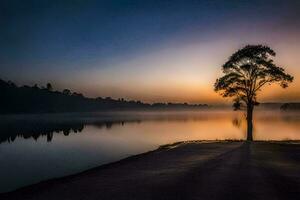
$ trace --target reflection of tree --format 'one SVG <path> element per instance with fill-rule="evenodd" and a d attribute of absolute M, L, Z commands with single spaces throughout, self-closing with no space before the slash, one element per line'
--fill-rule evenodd
<path fill-rule="evenodd" d="M 48 142 L 51 142 L 55 134 L 62 134 L 68 136 L 71 134 L 80 133 L 84 129 L 85 125 L 94 125 L 100 128 L 104 127 L 107 129 L 111 129 L 115 125 L 123 125 L 128 121 L 109 121 L 89 122 L 85 121 L 71 122 L 61 122 L 49 121 L 27 120 L 4 120 L 0 122 L 0 143 L 5 142 L 13 142 L 17 137 L 21 137 L 25 139 L 34 138 L 32 139 L 37 140 L 42 136 L 46 136 Z M 130 121 L 133 122 L 135 121 Z"/>
<path fill-rule="evenodd" d="M 233 119 L 232 120 L 233 127 L 234 126 L 238 128 L 241 128 L 242 122 L 243 121 L 242 118 L 237 118 L 237 117 Z"/>
<path fill-rule="evenodd" d="M 7 121 L 5 122 L 1 122 L 0 125 L 0 132 L 2 133 L 0 136 L 0 143 L 3 142 L 13 142 L 17 137 L 21 137 L 25 139 L 32 138 L 35 140 L 42 136 L 46 136 L 48 143 L 52 140 L 54 134 L 59 134 L 63 133 L 64 135 L 68 135 L 71 133 L 81 132 L 84 128 L 84 124 L 80 123 L 61 123 L 47 122 L 25 121 Z"/>

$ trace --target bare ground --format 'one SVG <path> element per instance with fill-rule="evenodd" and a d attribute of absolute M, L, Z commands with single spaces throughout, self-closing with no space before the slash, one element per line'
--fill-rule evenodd
<path fill-rule="evenodd" d="M 105 200 L 110 199 L 176 199 L 247 199 L 298 199 L 300 195 L 300 144 L 273 142 L 218 142 L 210 143 L 193 142 L 189 143 L 181 143 L 164 147 L 157 150 L 129 158 L 75 175 L 47 181 L 12 192 L 0 195 L 0 199 L 56 199 L 80 199 L 84 200 L 95 199 Z"/>

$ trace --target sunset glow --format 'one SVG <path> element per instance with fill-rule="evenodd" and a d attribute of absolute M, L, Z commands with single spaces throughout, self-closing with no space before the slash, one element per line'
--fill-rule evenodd
<path fill-rule="evenodd" d="M 235 50 L 247 44 L 256 44 L 260 43 L 269 45 L 277 52 L 276 63 L 285 67 L 295 78 L 294 83 L 286 90 L 274 90 L 270 88 L 260 97 L 260 101 L 300 101 L 300 83 L 298 79 L 300 75 L 300 58 L 298 54 L 300 50 L 298 11 L 299 4 L 296 0 L 288 4 L 281 1 L 270 1 L 274 6 L 270 8 L 268 1 L 259 1 L 255 3 L 242 1 L 231 2 L 215 1 L 211 3 L 194 2 L 187 5 L 177 0 L 171 5 L 155 1 L 156 8 L 147 3 L 130 5 L 125 2 L 118 4 L 88 2 L 84 4 L 79 1 L 66 9 L 63 4 L 51 3 L 40 5 L 43 9 L 35 10 L 33 5 L 30 9 L 26 9 L 26 5 L 21 4 L 17 9 L 10 3 L 4 5 L 6 12 L 2 14 L 4 24 L 1 32 L 2 38 L 0 61 L 1 66 L 0 71 L 2 78 L 6 80 L 13 80 L 19 84 L 35 84 L 44 85 L 48 82 L 53 83 L 54 87 L 59 90 L 69 88 L 90 97 L 105 96 L 154 102 L 162 101 L 202 103 L 227 103 L 213 91 L 213 84 L 216 78 L 221 72 L 221 66 Z M 261 12 L 267 8 L 269 12 Z"/>

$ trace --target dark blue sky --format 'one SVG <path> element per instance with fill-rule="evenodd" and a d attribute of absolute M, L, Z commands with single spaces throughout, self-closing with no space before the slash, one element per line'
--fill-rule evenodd
<path fill-rule="evenodd" d="M 2 0 L 0 4 L 0 78 L 13 80 L 21 84 L 31 84 L 35 82 L 43 84 L 49 81 L 56 83 L 58 88 L 70 87 L 92 96 L 99 95 L 107 95 L 118 96 L 118 91 L 121 95 L 128 94 L 122 89 L 118 90 L 118 78 L 113 75 L 118 73 L 121 79 L 131 81 L 137 77 L 143 76 L 143 71 L 149 72 L 151 67 L 149 63 L 138 66 L 139 70 L 129 64 L 121 64 L 156 52 L 164 48 L 177 49 L 185 45 L 197 42 L 199 46 L 222 39 L 227 41 L 241 37 L 240 43 L 234 42 L 233 47 L 241 45 L 250 41 L 265 41 L 266 36 L 270 36 L 270 42 L 275 43 L 280 40 L 283 45 L 281 36 L 298 34 L 300 27 L 300 1 L 280 1 L 274 0 L 254 1 L 232 0 L 224 1 L 218 0 L 202 1 L 198 0 L 190 1 L 145 1 L 135 1 L 115 0 L 105 1 L 73 0 L 67 1 L 25 0 Z M 99 74 L 99 78 L 107 81 L 94 83 L 86 78 L 96 70 Z M 143 96 L 142 89 L 136 91 L 129 87 L 132 95 L 128 95 L 128 99 Z M 150 91 L 148 95 L 153 94 L 163 97 L 154 87 L 149 86 L 144 88 Z M 75 78 L 81 85 L 73 83 Z M 158 80 L 146 78 L 149 82 Z M 135 82 L 139 84 L 139 77 Z M 221 57 L 220 62 L 225 59 Z M 100 85 L 99 90 L 95 88 Z M 86 75 L 81 77 L 81 73 Z"/>

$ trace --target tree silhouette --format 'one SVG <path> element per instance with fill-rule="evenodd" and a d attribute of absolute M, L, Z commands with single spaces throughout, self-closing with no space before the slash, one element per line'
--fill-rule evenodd
<path fill-rule="evenodd" d="M 52 91 L 53 89 L 52 85 L 50 84 L 52 83 L 47 83 L 46 87 L 48 91 Z"/>
<path fill-rule="evenodd" d="M 67 96 L 71 95 L 71 91 L 68 89 L 64 89 L 62 93 L 65 95 L 69 95 Z"/>
<path fill-rule="evenodd" d="M 274 64 L 272 59 L 276 54 L 270 47 L 261 45 L 248 45 L 233 54 L 229 59 L 222 67 L 223 72 L 225 75 L 216 80 L 214 87 L 216 92 L 220 92 L 223 97 L 232 97 L 234 101 L 234 105 L 233 106 L 235 110 L 239 109 L 243 106 L 246 106 L 247 110 L 247 140 L 252 142 L 253 138 L 252 129 L 253 131 L 253 112 L 254 106 L 259 104 L 257 101 L 257 94 L 265 85 L 269 85 L 273 83 L 279 83 L 282 88 L 288 87 L 288 83 L 293 82 L 293 77 L 285 72 L 284 69 Z"/>

